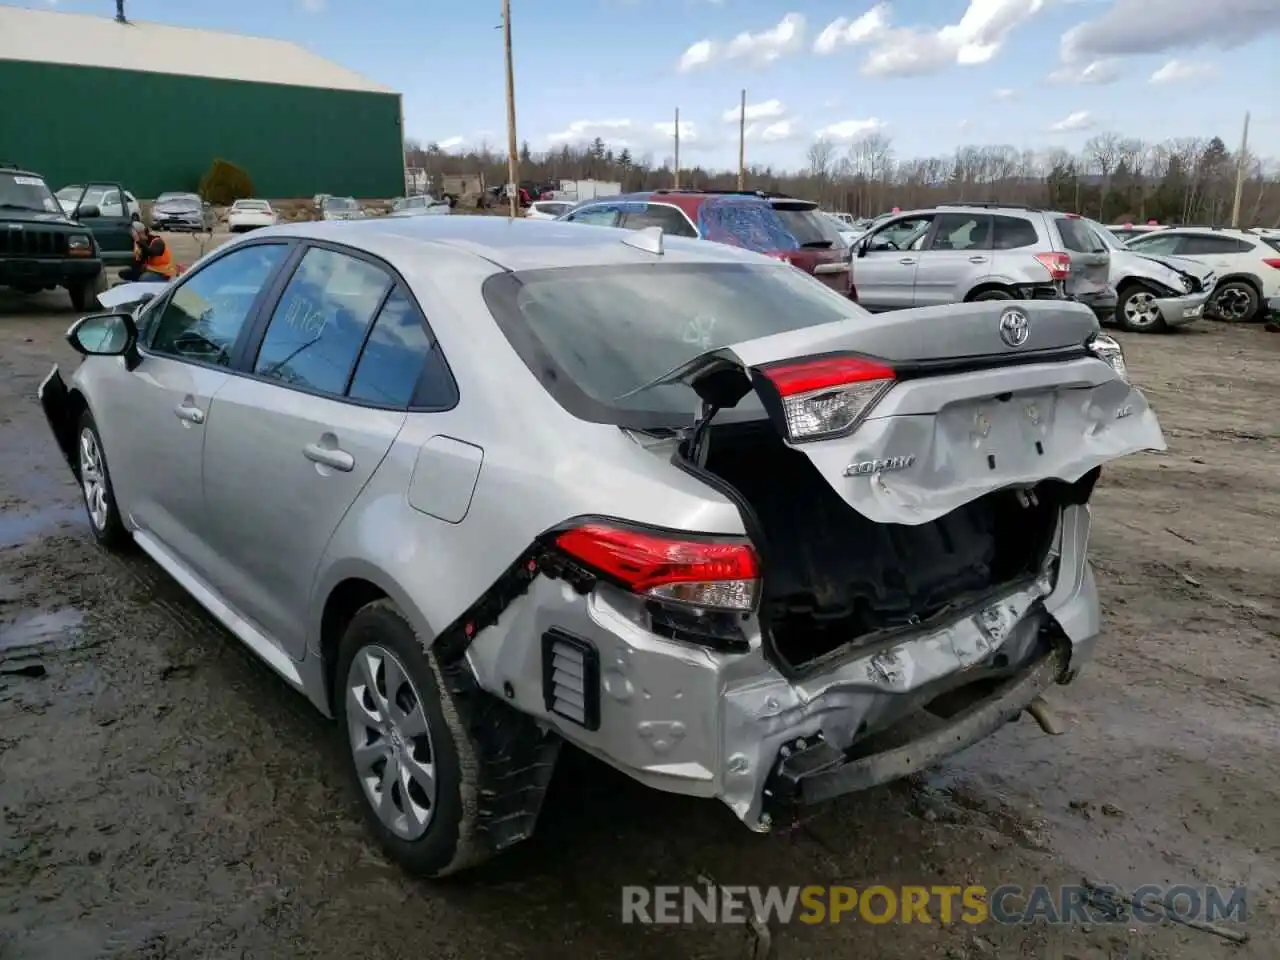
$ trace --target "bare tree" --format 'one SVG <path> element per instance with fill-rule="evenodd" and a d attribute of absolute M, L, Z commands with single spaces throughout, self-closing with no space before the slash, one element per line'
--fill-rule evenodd
<path fill-rule="evenodd" d="M 1095 170 L 1102 176 L 1101 193 L 1099 201 L 1099 218 L 1105 218 L 1105 206 L 1110 193 L 1112 176 L 1121 156 L 1122 142 L 1118 134 L 1111 132 L 1106 132 L 1090 138 L 1085 145 L 1084 152 L 1085 159 L 1091 170 Z"/>
<path fill-rule="evenodd" d="M 826 189 L 834 170 L 836 148 L 830 140 L 825 138 L 819 138 L 812 143 L 806 151 L 807 171 L 818 187 L 818 202 L 822 203 L 825 198 Z"/>

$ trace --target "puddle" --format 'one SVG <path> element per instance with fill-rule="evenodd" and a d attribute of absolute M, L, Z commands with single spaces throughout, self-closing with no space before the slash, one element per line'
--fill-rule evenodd
<path fill-rule="evenodd" d="M 55 610 L 20 614 L 13 622 L 0 626 L 0 655 L 29 652 L 34 648 L 68 648 L 74 646 L 79 638 L 79 629 L 84 619 L 84 612 L 74 608 L 64 608 Z"/>
<path fill-rule="evenodd" d="M 9 511 L 0 511 L 0 547 L 16 546 L 65 524 L 85 525 L 84 508 L 78 504 L 46 508 L 30 513 L 17 513 Z"/>

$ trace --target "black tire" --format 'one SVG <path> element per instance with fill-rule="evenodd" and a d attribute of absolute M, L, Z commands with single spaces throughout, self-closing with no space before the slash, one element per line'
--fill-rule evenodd
<path fill-rule="evenodd" d="M 101 270 L 92 278 L 72 282 L 67 286 L 73 309 L 78 312 L 83 312 L 99 309 L 97 295 L 107 289 L 107 283 L 105 271 Z"/>
<path fill-rule="evenodd" d="M 1232 323 L 1249 323 L 1257 317 L 1261 304 L 1260 294 L 1250 283 L 1240 280 L 1234 280 L 1219 285 L 1210 301 L 1213 314 L 1219 320 Z"/>
<path fill-rule="evenodd" d="M 1163 315 L 1153 307 L 1148 307 L 1149 301 L 1161 295 L 1155 288 L 1142 282 L 1132 281 L 1121 286 L 1114 316 L 1115 322 L 1122 330 L 1138 333 L 1160 333 L 1167 332 L 1168 328 Z"/>
<path fill-rule="evenodd" d="M 349 776 L 361 802 L 367 824 L 389 857 L 405 871 L 419 877 L 440 878 L 477 865 L 491 854 L 474 840 L 477 821 L 477 763 L 469 738 L 447 693 L 434 655 L 424 651 L 424 645 L 402 612 L 390 600 L 380 600 L 363 607 L 352 619 L 340 642 L 332 695 Z M 350 703 L 347 684 L 360 651 L 379 649 L 391 653 L 411 683 L 426 717 L 431 761 L 435 772 L 435 796 L 431 816 L 424 833 L 411 840 L 396 834 L 379 816 L 360 776 L 349 725 Z"/>
<path fill-rule="evenodd" d="M 79 418 L 76 434 L 77 476 L 91 532 L 99 544 L 112 551 L 126 550 L 132 543 L 132 537 L 124 525 L 117 505 L 104 446 L 91 413 L 86 409 Z M 93 449 L 97 451 L 99 465 L 100 487 L 92 487 L 85 479 L 86 463 L 90 458 L 86 449 L 86 436 L 91 437 Z M 97 490 L 101 491 L 102 502 L 96 509 L 91 500 L 98 496 Z"/>
<path fill-rule="evenodd" d="M 981 292 L 971 297 L 969 302 L 998 301 L 1012 300 L 1016 298 L 1007 290 L 996 288 L 992 288 Z"/>

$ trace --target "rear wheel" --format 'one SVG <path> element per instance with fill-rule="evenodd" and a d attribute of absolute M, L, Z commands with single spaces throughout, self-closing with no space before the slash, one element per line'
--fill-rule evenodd
<path fill-rule="evenodd" d="M 96 540 L 109 549 L 118 550 L 127 546 L 131 539 L 118 510 L 104 449 L 91 413 L 86 409 L 81 415 L 78 426 L 78 476 L 91 530 Z"/>
<path fill-rule="evenodd" d="M 389 856 L 407 872 L 426 877 L 443 877 L 486 858 L 469 839 L 475 834 L 477 784 L 476 767 L 468 736 L 445 692 L 433 658 L 399 609 L 388 600 L 371 603 L 357 612 L 341 639 L 333 696 L 354 785 L 361 798 L 368 826 Z"/>
<path fill-rule="evenodd" d="M 1132 332 L 1152 333 L 1167 331 L 1167 325 L 1155 302 L 1157 298 L 1157 291 L 1143 283 L 1128 283 L 1121 288 L 1115 314 L 1116 321 L 1121 329 Z"/>
<path fill-rule="evenodd" d="M 1244 323 L 1251 321 L 1257 315 L 1260 304 L 1260 297 L 1257 291 L 1250 283 L 1237 280 L 1222 284 L 1215 292 L 1211 301 L 1212 312 L 1220 319 L 1227 322 Z"/>
<path fill-rule="evenodd" d="M 970 298 L 971 302 L 1014 300 L 1013 293 L 1001 288 L 991 288 L 980 292 Z"/>

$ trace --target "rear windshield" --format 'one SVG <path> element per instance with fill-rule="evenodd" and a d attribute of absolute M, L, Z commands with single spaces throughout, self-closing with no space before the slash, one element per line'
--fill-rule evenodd
<path fill-rule="evenodd" d="M 782 205 L 775 205 L 775 211 L 788 230 L 795 238 L 801 247 L 823 248 L 841 245 L 841 240 L 836 223 L 815 209 Z"/>
<path fill-rule="evenodd" d="M 699 229 L 704 239 L 740 247 L 757 252 L 766 253 L 797 250 L 801 244 L 770 203 L 764 200 L 738 197 L 711 197 L 700 203 L 697 213 Z"/>
<path fill-rule="evenodd" d="M 626 395 L 708 351 L 768 335 L 865 316 L 864 309 L 791 266 L 764 264 L 668 264 L 560 268 L 499 274 L 485 281 L 484 299 L 515 350 L 559 403 L 581 419 L 633 427 L 676 427 L 690 424 L 699 402 L 691 389 L 681 384 L 654 387 L 631 396 Z M 744 399 L 742 411 L 754 409 Z"/>

